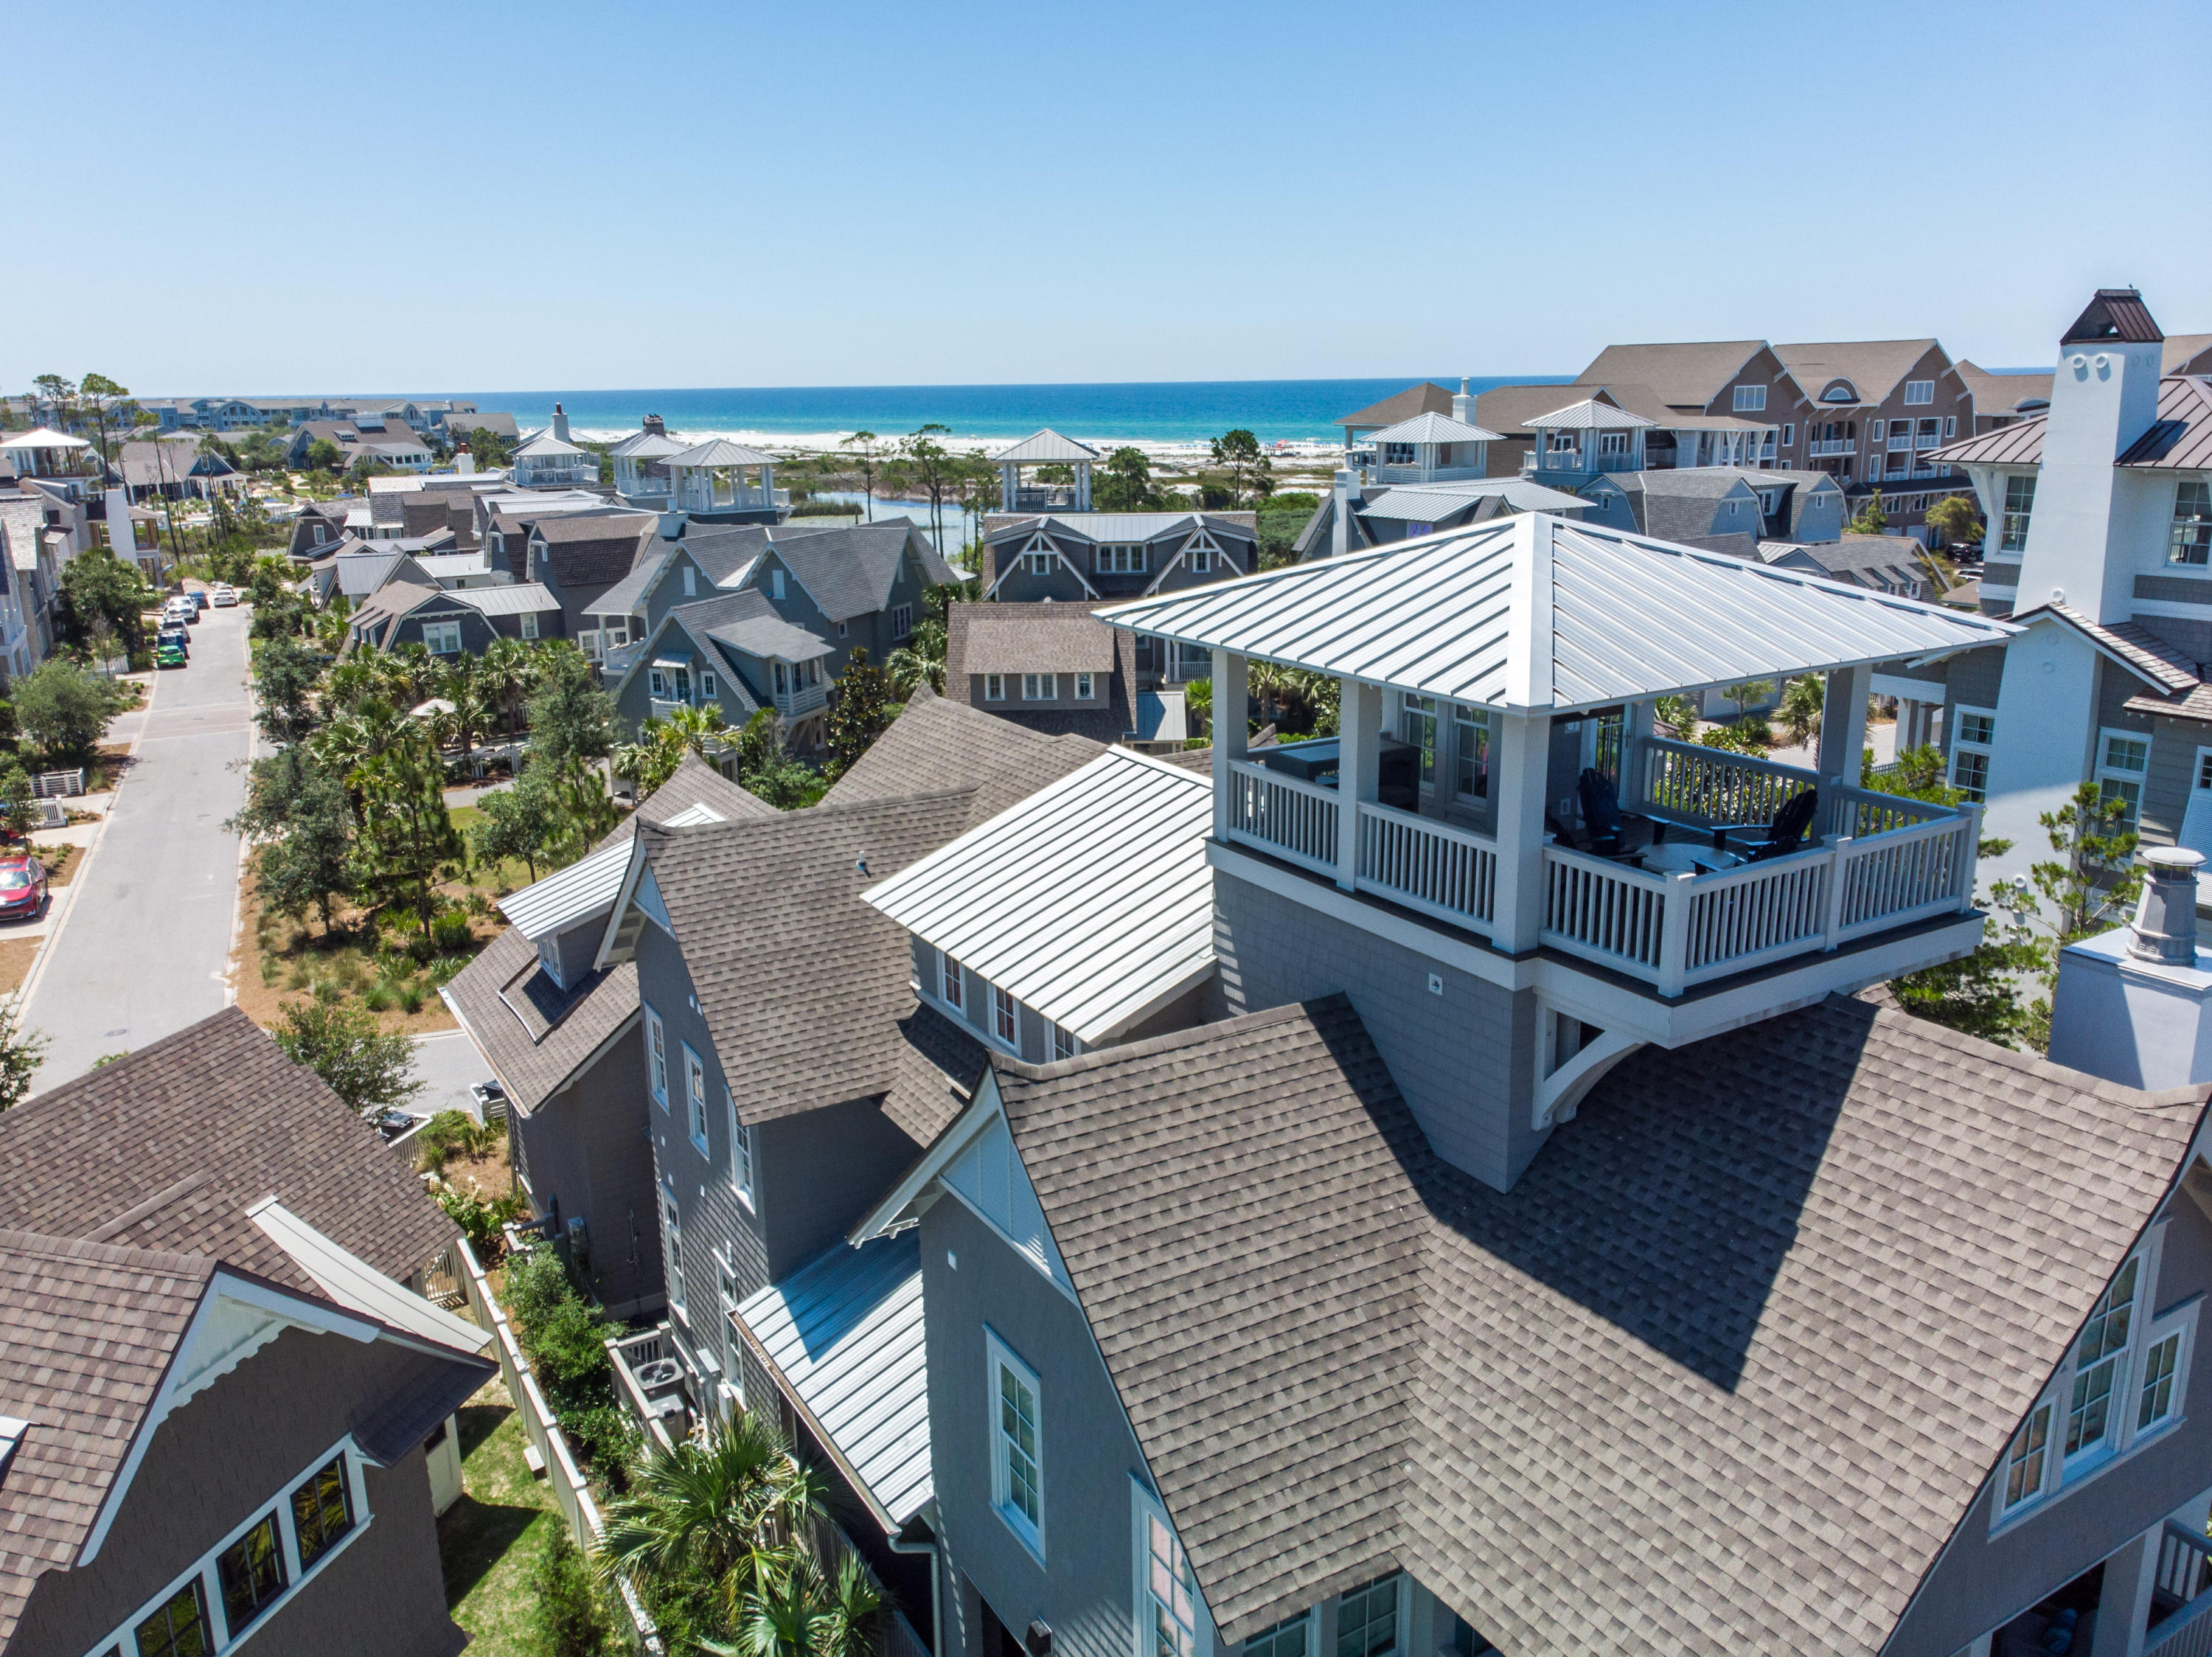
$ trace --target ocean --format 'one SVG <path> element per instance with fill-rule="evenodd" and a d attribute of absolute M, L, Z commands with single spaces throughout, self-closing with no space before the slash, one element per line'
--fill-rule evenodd
<path fill-rule="evenodd" d="M 1374 379 L 1003 385 L 699 388 L 470 393 L 481 408 L 511 411 L 526 431 L 547 424 L 555 402 L 562 402 L 574 432 L 597 438 L 636 430 L 645 413 L 658 413 L 677 435 L 818 438 L 866 429 L 890 439 L 933 423 L 949 427 L 954 439 L 1012 440 L 1047 425 L 1080 440 L 1168 446 L 1197 443 L 1242 426 L 1266 442 L 1323 443 L 1341 440 L 1332 422 L 1402 389 L 1423 376 Z M 1469 376 L 1468 388 L 1479 392 L 1503 384 L 1567 383 L 1571 375 Z M 1425 376 L 1455 387 L 1460 375 Z"/>

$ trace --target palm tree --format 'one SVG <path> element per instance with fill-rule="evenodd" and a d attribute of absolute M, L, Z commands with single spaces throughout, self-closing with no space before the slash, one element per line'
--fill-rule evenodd
<path fill-rule="evenodd" d="M 377 687 L 378 674 L 371 655 L 364 651 L 338 663 L 330 669 L 325 685 L 325 711 L 350 709 L 374 694 Z"/>
<path fill-rule="evenodd" d="M 1260 722 L 1264 726 L 1276 724 L 1279 721 L 1282 699 L 1285 693 L 1295 689 L 1290 671 L 1273 662 L 1254 660 L 1247 663 L 1247 689 L 1258 698 L 1260 704 Z"/>
<path fill-rule="evenodd" d="M 520 639 L 501 636 L 489 645 L 478 662 L 482 685 L 491 705 L 497 710 L 503 728 L 511 728 L 517 708 L 536 685 L 537 667 L 531 647 Z"/>
<path fill-rule="evenodd" d="M 910 698 L 918 687 L 926 683 L 932 691 L 942 695 L 945 684 L 946 635 L 944 623 L 933 618 L 926 618 L 915 624 L 907 643 L 893 650 L 885 660 L 885 673 L 896 692 L 902 698 Z"/>
<path fill-rule="evenodd" d="M 871 1649 L 870 1634 L 884 1602 L 856 1557 L 847 1556 L 833 1591 L 811 1557 L 802 1555 L 787 1569 L 764 1576 L 746 1599 L 738 1644 L 701 1641 L 702 1648 L 720 1657 L 860 1657 Z"/>
<path fill-rule="evenodd" d="M 1778 710 L 1784 728 L 1793 746 L 1804 747 L 1819 734 L 1825 710 L 1825 695 L 1821 682 L 1816 678 L 1808 674 L 1788 681 Z"/>
<path fill-rule="evenodd" d="M 474 741 L 488 718 L 488 698 L 484 676 L 478 659 L 465 653 L 443 667 L 435 686 L 437 693 L 453 704 L 453 729 L 459 742 L 461 764 L 465 767 L 471 760 Z"/>
<path fill-rule="evenodd" d="M 825 1511 L 826 1492 L 820 1476 L 797 1465 L 777 1429 L 759 1416 L 746 1411 L 701 1441 L 686 1441 L 648 1456 L 633 1475 L 630 1493 L 610 1502 L 594 1563 L 604 1579 L 636 1575 L 672 1583 L 695 1573 L 713 1586 L 726 1624 L 735 1624 L 748 1594 L 787 1578 L 802 1549 L 810 1549 Z"/>
<path fill-rule="evenodd" d="M 350 779 L 363 765 L 402 745 L 410 736 L 410 722 L 405 715 L 380 698 L 369 697 L 340 714 L 311 739 L 319 758 L 332 773 Z"/>
<path fill-rule="evenodd" d="M 687 705 L 673 708 L 664 722 L 676 746 L 675 759 L 679 762 L 685 749 L 706 759 L 724 745 L 729 730 L 720 708 Z"/>

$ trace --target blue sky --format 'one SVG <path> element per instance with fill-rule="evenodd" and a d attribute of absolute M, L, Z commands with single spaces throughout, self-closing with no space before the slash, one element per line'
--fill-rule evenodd
<path fill-rule="evenodd" d="M 2094 285 L 2136 282 L 2170 331 L 2212 330 L 2212 115 L 2183 88 L 2212 47 L 2212 6 L 1642 7 L 1016 4 L 183 6 L 21 8 L 9 18 L 11 137 L 0 391 L 96 368 L 143 393 L 1261 378 L 1575 370 L 1613 339 L 1936 336 L 1986 366 L 2035 363 Z"/>

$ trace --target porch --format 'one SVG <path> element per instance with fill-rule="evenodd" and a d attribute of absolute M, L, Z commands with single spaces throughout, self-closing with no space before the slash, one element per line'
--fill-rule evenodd
<path fill-rule="evenodd" d="M 1805 769 L 1627 729 L 1626 715 L 1584 755 L 1615 793 L 1623 830 L 1619 850 L 1576 849 L 1569 825 L 1541 807 L 1581 780 L 1552 760 L 1551 721 L 1540 719 L 1528 747 L 1541 758 L 1522 785 L 1541 789 L 1534 856 L 1516 861 L 1492 834 L 1424 812 L 1402 760 L 1413 751 L 1373 727 L 1344 742 L 1291 744 L 1229 761 L 1217 821 L 1221 838 L 1469 933 L 1510 953 L 1534 944 L 1604 966 L 1672 999 L 1697 986 L 1972 910 L 1979 813 L 1863 789 Z M 1792 798 L 1813 791 L 1814 815 L 1796 850 L 1769 850 L 1762 838 Z M 1358 752 L 1364 741 L 1371 754 L 1367 786 L 1342 792 L 1340 746 Z"/>

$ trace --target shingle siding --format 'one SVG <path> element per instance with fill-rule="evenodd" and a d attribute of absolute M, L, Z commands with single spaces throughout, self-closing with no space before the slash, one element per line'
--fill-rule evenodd
<path fill-rule="evenodd" d="M 1222 996 L 1231 1015 L 1342 994 L 1348 995 L 1412 1111 L 1439 1157 L 1499 1190 L 1510 1185 L 1549 1135 L 1530 1126 L 1536 1052 L 1537 1013 L 1534 991 L 1508 991 L 1220 871 L 1215 883 L 1216 940 Z M 1427 987 L 1431 972 L 1443 981 L 1441 996 Z"/>

